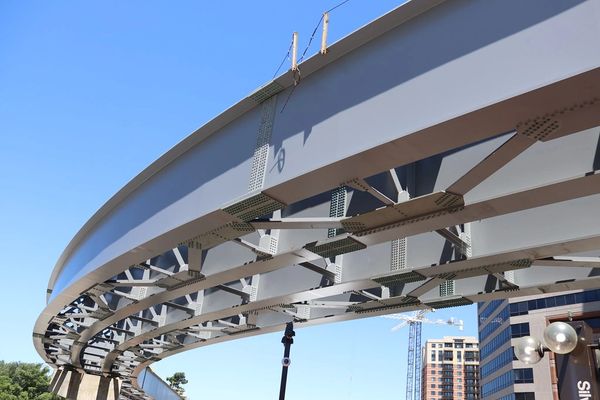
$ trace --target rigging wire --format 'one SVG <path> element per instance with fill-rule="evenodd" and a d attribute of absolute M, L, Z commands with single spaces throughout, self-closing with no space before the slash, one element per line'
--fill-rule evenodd
<path fill-rule="evenodd" d="M 323 21 L 324 17 L 324 14 L 329 13 L 345 4 L 351 0 L 346 0 L 329 9 L 322 14 L 311 35 L 307 45 L 298 61 L 299 64 L 304 58 L 311 45 L 314 38 L 319 27 Z"/>
<path fill-rule="evenodd" d="M 324 19 L 324 15 L 331 12 L 349 2 L 351 0 L 344 0 L 333 7 L 329 9 L 322 14 L 313 31 L 310 37 L 307 45 L 298 60 L 298 64 L 302 62 L 310 47 L 312 43 L 317 31 Z M 294 84 L 284 103 L 280 112 L 281 113 L 284 111 L 290 99 L 301 79 L 301 73 L 299 68 L 293 71 Z M 274 80 L 286 60 L 288 60 L 293 44 L 293 38 L 291 43 L 286 55 L 279 66 L 273 77 Z"/>
<path fill-rule="evenodd" d="M 333 7 L 329 9 L 322 14 L 311 35 L 309 41 L 300 58 L 297 63 L 299 63 L 303 60 L 313 41 L 317 31 L 322 22 L 323 22 L 324 14 L 331 12 L 349 2 L 351 0 L 344 0 Z M 281 69 L 284 64 L 286 60 L 288 60 L 290 55 L 293 44 L 293 38 L 285 56 L 273 76 L 273 80 L 275 78 Z"/>
<path fill-rule="evenodd" d="M 288 49 L 287 53 L 281 62 L 279 66 L 275 72 L 272 79 L 274 79 L 277 75 L 284 64 L 289 58 L 290 54 L 293 44 L 293 35 L 291 40 L 290 45 Z"/>
<path fill-rule="evenodd" d="M 335 6 L 326 11 L 326 12 L 330 12 L 345 4 L 351 0 L 346 0 L 344 1 L 343 1 Z"/>
<path fill-rule="evenodd" d="M 324 17 L 324 15 L 322 14 L 310 37 L 309 41 L 302 54 L 298 61 L 298 63 L 302 62 L 306 54 L 310 47 L 318 29 L 322 22 Z"/>
<path fill-rule="evenodd" d="M 280 111 L 280 113 L 283 113 L 289 101 L 297 86 L 296 80 L 294 78 L 294 81 L 295 83 L 287 97 Z"/>

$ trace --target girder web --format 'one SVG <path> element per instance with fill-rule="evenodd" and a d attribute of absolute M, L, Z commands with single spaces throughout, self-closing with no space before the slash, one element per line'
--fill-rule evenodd
<path fill-rule="evenodd" d="M 338 220 L 331 220 L 332 228 L 323 229 L 322 222 L 314 231 L 323 235 L 321 241 L 308 243 L 290 251 L 278 251 L 271 246 L 270 230 L 259 230 L 209 248 L 201 248 L 203 263 L 198 273 L 190 274 L 189 255 L 194 247 L 180 246 L 124 270 L 112 278 L 89 288 L 51 320 L 43 339 L 48 357 L 55 365 L 77 365 L 88 373 L 109 373 L 124 377 L 135 376 L 141 367 L 188 348 L 198 347 L 271 328 L 287 321 L 309 324 L 419 308 L 426 306 L 444 307 L 465 304 L 499 295 L 506 297 L 538 290 L 535 285 L 544 284 L 542 291 L 579 288 L 589 284 L 538 281 L 521 286 L 518 279 L 505 280 L 504 273 L 530 268 L 535 265 L 584 269 L 583 276 L 592 275 L 589 271 L 600 266 L 599 257 L 571 257 L 562 253 L 570 244 L 563 243 L 484 257 L 473 257 L 471 238 L 468 231 L 468 219 L 455 218 L 459 213 L 469 214 L 469 206 L 445 196 L 432 194 L 381 207 L 381 202 L 375 202 L 377 208 L 340 220 L 349 233 L 331 236 L 332 229 L 339 225 Z M 442 247 L 450 249 L 438 265 L 394 267 L 398 261 L 392 261 L 391 272 L 374 276 L 368 274 L 352 280 L 335 279 L 340 270 L 331 261 L 334 256 L 367 251 L 367 247 L 380 242 L 388 244 L 393 255 L 399 234 L 386 233 L 406 226 L 428 235 L 436 235 L 442 239 Z M 306 281 L 305 286 L 288 294 L 262 295 L 259 282 L 285 268 L 294 268 Z M 210 268 L 211 254 L 231 244 L 241 251 L 241 265 L 225 266 L 205 275 L 205 269 Z M 341 217 L 345 213 L 346 189 L 334 189 L 331 204 L 325 203 L 323 209 L 331 217 Z M 269 220 L 273 229 L 282 227 L 286 221 L 271 214 L 253 221 L 263 225 Z M 124 380 L 123 393 L 130 398 L 143 398 L 143 393 Z M 475 283 L 473 292 L 458 291 L 455 286 L 461 279 L 487 283 Z M 592 182 L 596 192 L 600 192 L 597 175 L 588 173 L 586 177 L 577 179 Z M 349 208 L 360 206 L 361 196 L 351 190 Z M 206 300 L 215 297 L 223 299 L 220 307 L 205 307 Z M 586 240 L 574 240 L 573 249 L 587 250 Z M 449 215 L 458 221 L 451 225 L 445 222 Z M 414 365 L 420 355 L 411 353 Z M 404 253 L 410 243 L 404 239 Z M 420 382 L 414 380 L 414 389 L 418 389 Z M 292 226 L 287 235 L 296 231 Z M 382 240 L 376 237 L 384 232 Z"/>
<path fill-rule="evenodd" d="M 449 134 L 443 143 L 430 143 L 431 136 L 417 132 L 403 142 L 376 143 L 360 154 L 370 174 L 338 161 L 282 183 L 271 184 L 271 170 L 285 167 L 285 146 L 271 138 L 277 134 L 276 97 L 261 97 L 259 128 L 246 195 L 211 212 L 165 234 L 151 252 L 141 245 L 139 261 L 132 250 L 126 266 L 100 268 L 93 286 L 79 289 L 33 336 L 53 366 L 74 368 L 89 374 L 116 376 L 122 379 L 121 397 L 132 399 L 149 399 L 136 382 L 141 370 L 152 363 L 189 349 L 281 329 L 292 320 L 300 327 L 398 312 L 458 306 L 488 300 L 596 287 L 600 284 L 600 227 L 589 218 L 600 213 L 600 136 L 592 115 L 600 102 L 588 93 L 588 100 L 523 120 L 513 126 L 501 125 L 505 133 L 451 135 L 469 125 L 458 125 Z M 408 399 L 420 399 L 420 323 L 410 325 L 410 338 L 417 346 L 409 349 Z M 412 154 L 402 164 L 389 162 L 399 150 Z M 280 164 L 270 167 L 272 147 L 279 147 Z M 431 145 L 439 152 L 422 156 Z M 578 158 L 573 166 L 563 160 Z M 597 149 L 583 155 L 579 149 Z M 311 138 L 306 132 L 305 143 L 309 147 Z M 323 179 L 311 183 L 309 175 Z M 562 161 L 564 171 L 553 167 Z"/>
<path fill-rule="evenodd" d="M 546 263 L 593 268 L 600 266 L 600 258 L 554 258 L 562 254 L 553 254 L 538 260 L 514 258 L 497 263 L 476 262 L 471 255 L 471 242 L 463 223 L 434 230 L 451 250 L 450 255 L 437 266 L 405 269 L 392 268 L 391 272 L 380 277 L 369 277 L 349 282 L 335 281 L 336 270 L 332 268 L 329 256 L 360 250 L 352 247 L 336 247 L 336 243 L 348 239 L 348 235 L 324 237 L 323 241 L 304 245 L 305 252 L 294 264 L 321 278 L 315 286 L 306 288 L 293 296 L 285 295 L 264 298 L 256 297 L 261 274 L 267 279 L 270 274 L 290 263 L 289 256 L 300 250 L 278 253 L 264 247 L 266 231 L 253 237 L 233 238 L 232 242 L 254 260 L 239 266 L 258 265 L 273 262 L 273 265 L 248 276 L 246 272 L 228 282 L 210 281 L 211 275 L 188 274 L 188 247 L 180 246 L 139 264 L 134 265 L 108 280 L 91 288 L 63 309 L 50 323 L 44 341 L 49 358 L 57 365 L 79 364 L 87 373 L 111 373 L 120 376 L 134 376 L 139 367 L 191 347 L 198 347 L 261 329 L 261 320 L 271 313 L 279 323 L 291 320 L 301 324 L 334 318 L 353 318 L 358 316 L 419 308 L 423 305 L 440 307 L 471 303 L 478 296 L 493 295 L 509 289 L 517 293 L 521 286 L 503 279 L 503 273 Z M 454 281 L 481 275 L 494 277 L 498 283 L 485 293 L 455 297 Z M 413 204 L 412 208 L 399 208 L 400 219 L 417 220 L 412 225 L 447 215 L 426 205 Z M 209 311 L 202 308 L 204 299 L 216 293 L 229 298 L 228 307 Z M 340 188 L 335 190 L 329 214 L 336 208 L 334 217 L 339 217 Z M 401 202 L 370 211 L 374 216 L 381 215 L 390 207 L 403 207 Z M 440 284 L 439 298 L 426 300 L 427 295 Z M 124 389 L 132 396 L 143 396 L 125 382 Z M 142 306 L 143 301 L 160 295 L 160 302 L 148 302 L 149 307 Z M 224 243 L 211 249 L 203 249 L 206 259 Z M 124 316 L 113 323 L 103 322 L 122 312 Z M 384 225 L 376 229 L 363 225 L 375 233 L 388 230 Z M 227 267 L 221 272 L 230 276 L 235 267 Z M 93 326 L 97 332 L 83 340 Z M 440 198 L 431 204 L 443 204 L 446 200 Z M 385 223 L 398 226 L 397 219 Z M 413 364 L 420 355 L 414 354 Z M 390 246 L 396 245 L 397 239 Z"/>

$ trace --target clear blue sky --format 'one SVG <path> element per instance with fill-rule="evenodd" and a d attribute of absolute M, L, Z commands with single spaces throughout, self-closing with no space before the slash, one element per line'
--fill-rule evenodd
<path fill-rule="evenodd" d="M 0 359 L 40 362 L 31 342 L 32 327 L 45 302 L 45 292 L 49 275 L 61 251 L 85 221 L 111 196 L 142 169 L 198 127 L 270 79 L 288 49 L 292 31 L 299 31 L 302 50 L 322 12 L 340 1 L 220 1 L 41 1 L 5 0 L 0 2 L 0 156 L 0 253 L 2 257 Z M 288 382 L 288 399 L 355 399 L 400 392 L 392 397 L 403 398 L 408 331 L 389 332 L 395 321 L 374 318 L 299 330 L 292 352 L 293 363 Z M 184 370 L 189 378 L 188 393 L 192 400 L 219 398 L 271 399 L 278 393 L 282 348 L 279 333 L 202 348 L 155 364 L 154 368 L 162 377 Z M 397 6 L 401 0 L 353 0 L 331 13 L 330 36 L 332 42 Z M 466 319 L 465 334 L 476 335 L 475 307 L 445 310 L 439 314 Z M 454 328 L 424 326 L 424 338 L 460 333 Z M 308 54 L 317 51 L 317 39 Z"/>

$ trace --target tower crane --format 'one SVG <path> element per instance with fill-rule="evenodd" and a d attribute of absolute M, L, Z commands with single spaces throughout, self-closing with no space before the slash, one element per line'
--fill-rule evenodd
<path fill-rule="evenodd" d="M 421 394 L 422 354 L 421 343 L 421 329 L 423 323 L 456 326 L 461 332 L 465 326 L 463 320 L 458 320 L 453 317 L 447 320 L 441 319 L 432 320 L 425 317 L 425 313 L 436 311 L 432 309 L 423 309 L 410 314 L 389 314 L 382 317 L 403 321 L 391 329 L 391 331 L 396 331 L 408 325 L 409 329 L 408 366 L 407 372 L 406 395 L 405 400 L 421 400 Z"/>

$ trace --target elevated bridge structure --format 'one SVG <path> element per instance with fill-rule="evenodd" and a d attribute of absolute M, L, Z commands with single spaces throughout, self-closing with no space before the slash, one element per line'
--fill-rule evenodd
<path fill-rule="evenodd" d="M 412 310 L 458 306 L 486 300 L 600 287 L 600 0 L 499 0 L 473 1 L 413 0 L 381 17 L 299 65 L 300 73 L 291 70 L 271 81 L 187 137 L 143 171 L 114 196 L 84 225 L 61 255 L 49 281 L 47 303 L 34 328 L 34 345 L 45 361 L 59 370 L 56 391 L 74 379 L 98 389 L 97 398 L 145 399 L 159 396 L 139 379 L 151 363 L 194 348 L 284 329 L 290 320 L 300 327 Z"/>

